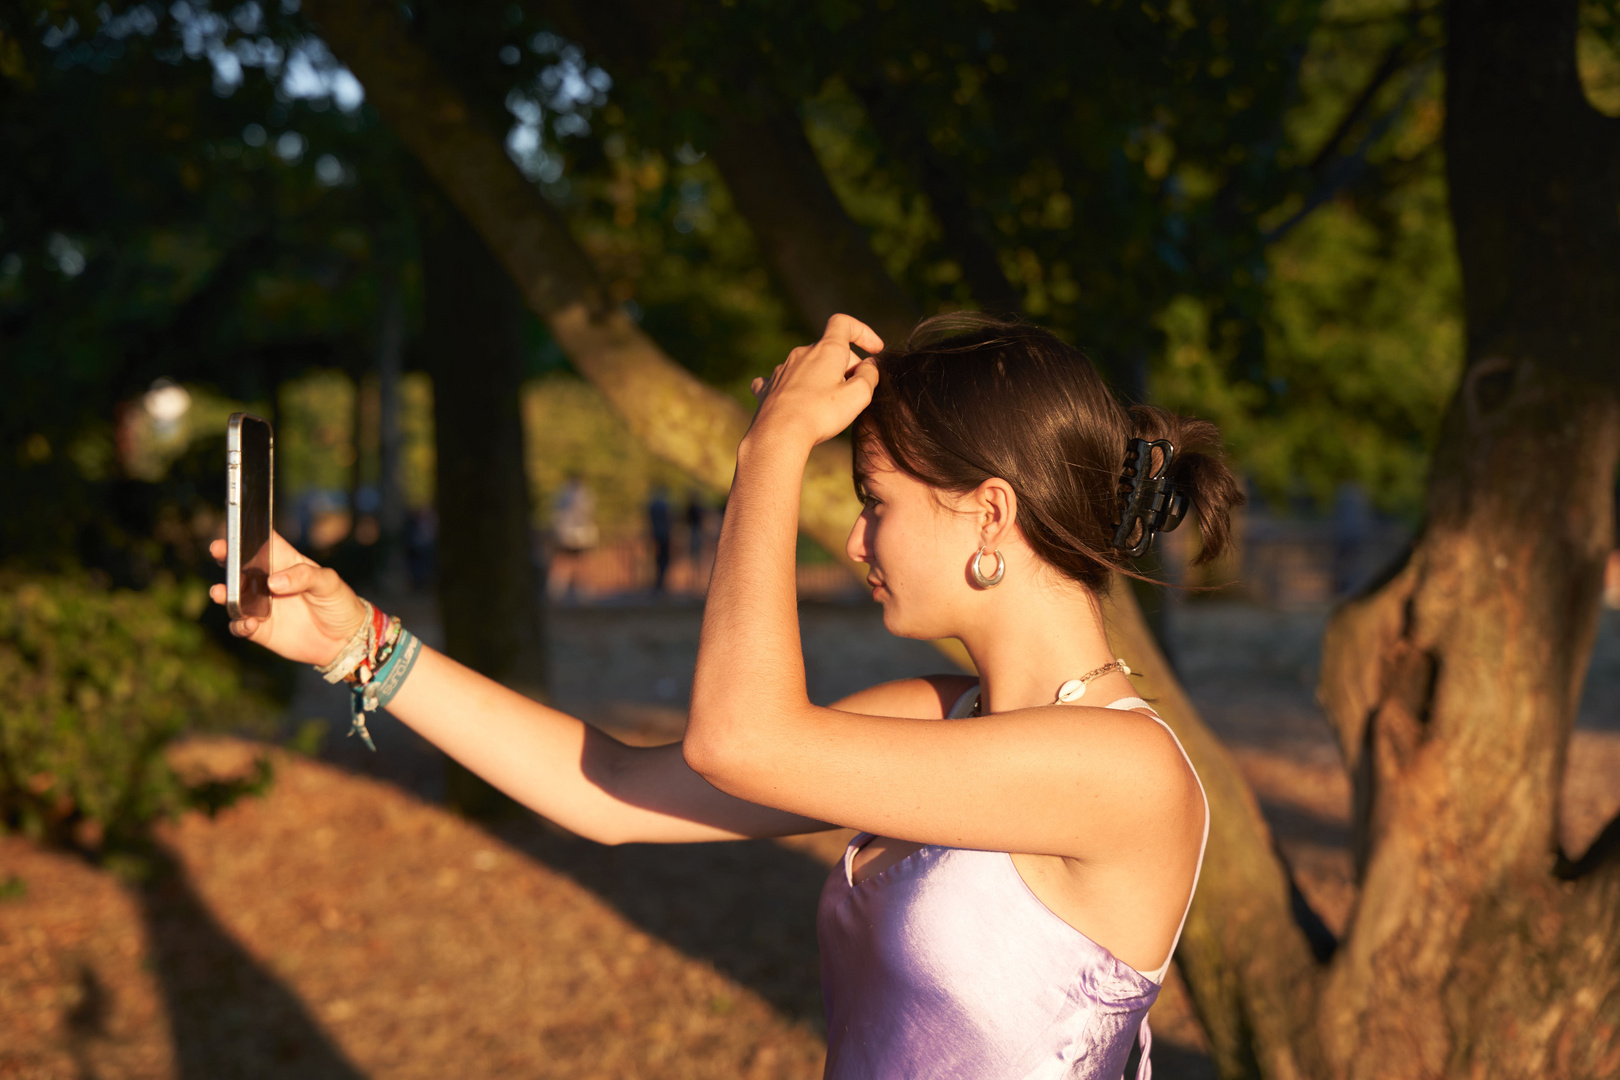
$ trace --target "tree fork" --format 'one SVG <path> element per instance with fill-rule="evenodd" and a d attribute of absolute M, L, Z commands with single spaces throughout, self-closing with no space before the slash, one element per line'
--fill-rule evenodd
<path fill-rule="evenodd" d="M 1336 614 L 1324 644 L 1322 694 L 1355 783 L 1357 851 L 1362 887 L 1345 941 L 1332 962 L 1313 1020 L 1325 1074 L 1336 1077 L 1609 1076 L 1620 1064 L 1620 954 L 1615 935 L 1620 868 L 1601 854 L 1572 864 L 1558 849 L 1558 805 L 1567 748 L 1596 624 L 1603 561 L 1613 546 L 1612 491 L 1620 450 L 1620 399 L 1616 393 L 1616 348 L 1620 341 L 1620 226 L 1615 214 L 1620 126 L 1589 108 L 1575 72 L 1576 4 L 1527 0 L 1453 0 L 1449 13 L 1446 151 L 1468 326 L 1467 369 L 1444 423 L 1429 485 L 1425 527 L 1405 567 L 1382 587 Z"/>

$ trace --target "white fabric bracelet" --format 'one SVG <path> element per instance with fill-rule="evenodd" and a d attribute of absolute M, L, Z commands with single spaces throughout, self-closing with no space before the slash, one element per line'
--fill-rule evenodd
<path fill-rule="evenodd" d="M 373 650 L 374 643 L 372 639 L 374 618 L 374 610 L 371 602 L 361 599 L 365 609 L 363 622 L 335 658 L 326 665 L 314 667 L 327 682 L 333 684 L 344 680 Z"/>

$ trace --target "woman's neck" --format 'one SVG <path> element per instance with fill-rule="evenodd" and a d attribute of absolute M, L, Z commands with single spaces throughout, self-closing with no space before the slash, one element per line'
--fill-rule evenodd
<path fill-rule="evenodd" d="M 1080 677 L 1116 660 L 1106 637 L 1099 605 L 1093 593 L 1078 584 L 1023 582 L 1003 595 L 988 595 L 970 631 L 960 636 L 980 673 L 983 712 L 1003 712 L 1052 704 L 1062 683 Z M 1097 700 L 1085 704 L 1101 704 L 1121 695 L 1108 689 L 1126 677 L 1112 672 L 1088 685 L 1088 691 L 1097 692 Z"/>

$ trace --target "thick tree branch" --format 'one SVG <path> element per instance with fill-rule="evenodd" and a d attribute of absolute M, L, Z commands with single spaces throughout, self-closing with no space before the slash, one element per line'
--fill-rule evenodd
<path fill-rule="evenodd" d="M 861 228 L 844 211 L 808 141 L 797 113 L 787 106 L 765 101 L 758 109 L 724 108 L 710 149 L 739 211 L 747 219 L 765 256 L 806 324 L 817 331 L 833 313 L 845 311 L 858 315 L 890 343 L 904 343 L 921 313 L 885 270 Z"/>
<path fill-rule="evenodd" d="M 1312 175 L 1320 175 L 1331 160 L 1338 155 L 1340 147 L 1356 124 L 1360 121 L 1386 83 L 1406 64 L 1408 44 L 1405 39 L 1391 45 L 1328 139 L 1323 143 L 1307 168 Z M 1409 26 L 1413 16 L 1409 15 L 1407 21 Z"/>
<path fill-rule="evenodd" d="M 735 64 L 719 93 L 700 97 L 694 89 L 688 96 L 712 121 L 712 136 L 703 148 L 710 153 L 741 216 L 747 221 L 763 255 L 807 331 L 818 332 L 832 314 L 843 312 L 855 315 L 872 326 L 887 343 L 904 342 L 921 313 L 876 256 L 863 229 L 844 210 L 804 131 L 803 123 L 792 102 L 782 99 L 763 74 Z M 621 72 L 635 78 L 646 78 L 656 57 L 656 42 L 665 39 L 683 17 L 683 5 L 642 0 L 592 0 L 552 5 L 553 13 L 565 28 Z"/>
<path fill-rule="evenodd" d="M 1391 129 L 1415 98 L 1438 62 L 1437 54 L 1424 61 L 1409 75 L 1406 89 L 1397 103 L 1371 123 L 1367 132 L 1351 152 L 1332 158 L 1312 167 L 1311 172 L 1319 177 L 1299 210 L 1264 236 L 1265 243 L 1276 243 L 1317 209 L 1360 180 L 1369 167 L 1369 154 Z"/>
<path fill-rule="evenodd" d="M 1007 316 L 1021 311 L 1022 298 L 1006 277 L 985 215 L 973 206 L 967 191 L 930 143 L 926 130 L 904 113 L 901 90 L 881 78 L 853 83 L 853 88 L 865 105 L 870 122 L 887 149 L 906 166 L 926 195 L 943 232 L 946 246 L 961 263 L 969 289 L 982 310 Z"/>
<path fill-rule="evenodd" d="M 482 125 L 429 54 L 413 39 L 392 5 L 381 0 L 309 0 L 304 9 L 331 47 L 365 85 L 370 102 L 490 247 L 576 368 L 596 385 L 649 449 L 717 489 L 728 489 L 735 466 L 735 450 L 749 420 L 739 403 L 701 382 L 673 361 L 622 312 L 611 306 L 595 269 L 562 218 L 506 156 L 500 136 Z M 848 448 L 830 444 L 818 449 L 806 476 L 804 513 L 807 521 L 843 515 L 850 505 Z"/>
<path fill-rule="evenodd" d="M 1218 1070 L 1223 1077 L 1299 1078 L 1312 1074 L 1296 1048 L 1317 990 L 1320 971 L 1309 939 L 1294 918 L 1292 881 L 1273 851 L 1271 837 L 1256 800 L 1229 753 L 1201 719 L 1156 644 L 1126 579 L 1115 579 L 1103 605 L 1111 645 L 1141 674 L 1140 692 L 1168 722 L 1187 751 L 1203 783 L 1210 806 L 1210 835 L 1203 874 L 1176 959 L 1207 1033 Z"/>

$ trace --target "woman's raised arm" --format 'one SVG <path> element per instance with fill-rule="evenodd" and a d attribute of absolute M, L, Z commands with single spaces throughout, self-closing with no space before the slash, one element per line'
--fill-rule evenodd
<path fill-rule="evenodd" d="M 697 772 L 727 793 L 887 837 L 920 843 L 1086 859 L 1117 852 L 1142 821 L 1202 821 L 1202 799 L 1195 779 L 1169 729 L 1135 712 L 1083 706 L 1028 707 L 940 724 L 925 724 L 900 714 L 813 705 L 807 697 L 794 595 L 794 556 L 802 475 L 812 447 L 846 429 L 871 399 L 879 370 L 851 348 L 877 353 L 883 344 L 869 328 L 848 316 L 834 315 L 818 343 L 794 350 L 767 383 L 756 385 L 762 405 L 740 449 L 702 629 L 684 754 Z M 973 552 L 979 517 L 940 509 L 937 529 L 958 529 L 964 559 Z M 1005 514 L 1000 529 L 1014 528 Z"/>

